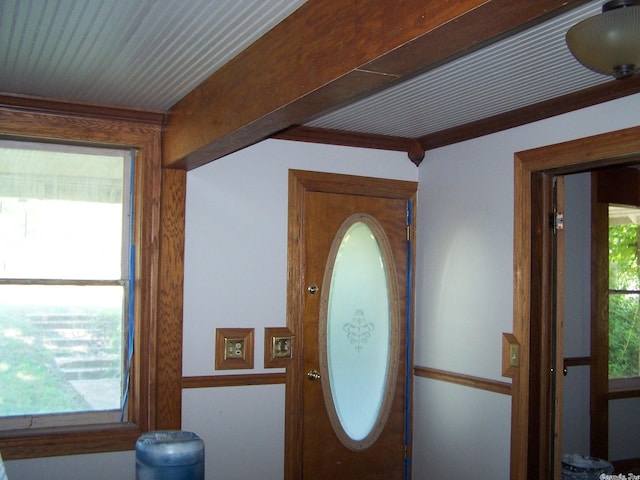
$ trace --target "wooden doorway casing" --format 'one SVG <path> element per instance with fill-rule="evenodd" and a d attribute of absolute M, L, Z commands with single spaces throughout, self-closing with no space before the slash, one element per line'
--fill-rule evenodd
<path fill-rule="evenodd" d="M 535 386 L 543 384 L 542 377 L 546 367 L 541 350 L 549 341 L 549 311 L 552 299 L 550 290 L 552 270 L 550 266 L 547 223 L 549 190 L 553 176 L 586 171 L 605 166 L 622 165 L 632 162 L 640 153 L 640 126 L 515 153 L 514 164 L 514 307 L 513 332 L 521 345 L 521 358 L 519 370 L 513 378 L 511 450 L 511 480 L 537 479 L 536 468 L 544 459 L 549 447 L 543 425 L 548 425 L 548 405 L 544 399 L 544 391 L 536 391 Z"/>
<path fill-rule="evenodd" d="M 299 286 L 304 284 L 306 251 L 305 253 L 304 231 L 305 195 L 309 192 L 317 192 L 384 197 L 410 201 L 415 205 L 417 190 L 417 183 L 413 182 L 334 174 L 291 170 L 289 176 L 288 259 L 287 298 L 287 326 L 293 335 L 293 357 L 287 368 L 285 402 L 285 480 L 298 480 L 302 478 L 303 450 L 303 429 L 302 402 L 304 390 L 303 376 L 304 372 L 303 344 L 304 292 Z M 414 265 L 415 242 L 411 241 L 411 254 L 412 270 Z M 413 319 L 414 305 L 413 296 L 409 306 L 411 319 Z M 412 222 L 410 233 L 412 241 L 415 229 Z M 409 358 L 409 372 L 413 369 L 412 358 Z M 408 404 L 408 411 L 410 415 L 412 405 Z M 408 343 L 412 346 L 413 340 L 411 336 Z M 410 416 L 407 423 L 410 428 L 411 422 Z"/>

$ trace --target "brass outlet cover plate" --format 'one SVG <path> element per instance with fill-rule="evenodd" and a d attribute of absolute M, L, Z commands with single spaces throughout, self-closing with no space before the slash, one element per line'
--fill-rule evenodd
<path fill-rule="evenodd" d="M 244 338 L 224 338 L 225 347 L 224 345 L 225 355 L 225 360 L 230 359 L 245 359 Z"/>
<path fill-rule="evenodd" d="M 216 334 L 215 357 L 215 370 L 244 369 L 254 369 L 254 328 L 216 328 Z"/>

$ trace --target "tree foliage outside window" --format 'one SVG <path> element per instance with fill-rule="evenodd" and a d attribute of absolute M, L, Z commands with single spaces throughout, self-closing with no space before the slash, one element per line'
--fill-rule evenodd
<path fill-rule="evenodd" d="M 640 376 L 640 322 L 639 317 L 640 291 L 640 268 L 638 262 L 638 225 L 632 224 L 610 226 L 609 233 L 609 379 L 626 378 Z"/>

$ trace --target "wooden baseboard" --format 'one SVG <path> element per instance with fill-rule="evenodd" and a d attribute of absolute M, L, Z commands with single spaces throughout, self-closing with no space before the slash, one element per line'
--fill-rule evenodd
<path fill-rule="evenodd" d="M 510 383 L 493 380 L 462 374 L 441 370 L 426 367 L 416 366 L 414 369 L 414 374 L 419 377 L 427 378 L 465 386 L 501 394 L 511 395 L 512 387 Z"/>

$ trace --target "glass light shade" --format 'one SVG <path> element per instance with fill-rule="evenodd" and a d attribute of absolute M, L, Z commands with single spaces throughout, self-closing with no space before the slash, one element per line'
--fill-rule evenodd
<path fill-rule="evenodd" d="M 566 41 L 571 52 L 579 62 L 588 68 L 596 72 L 621 78 L 635 73 L 640 67 L 640 6 L 631 6 L 610 10 L 582 21 L 570 28 L 566 35 Z"/>

